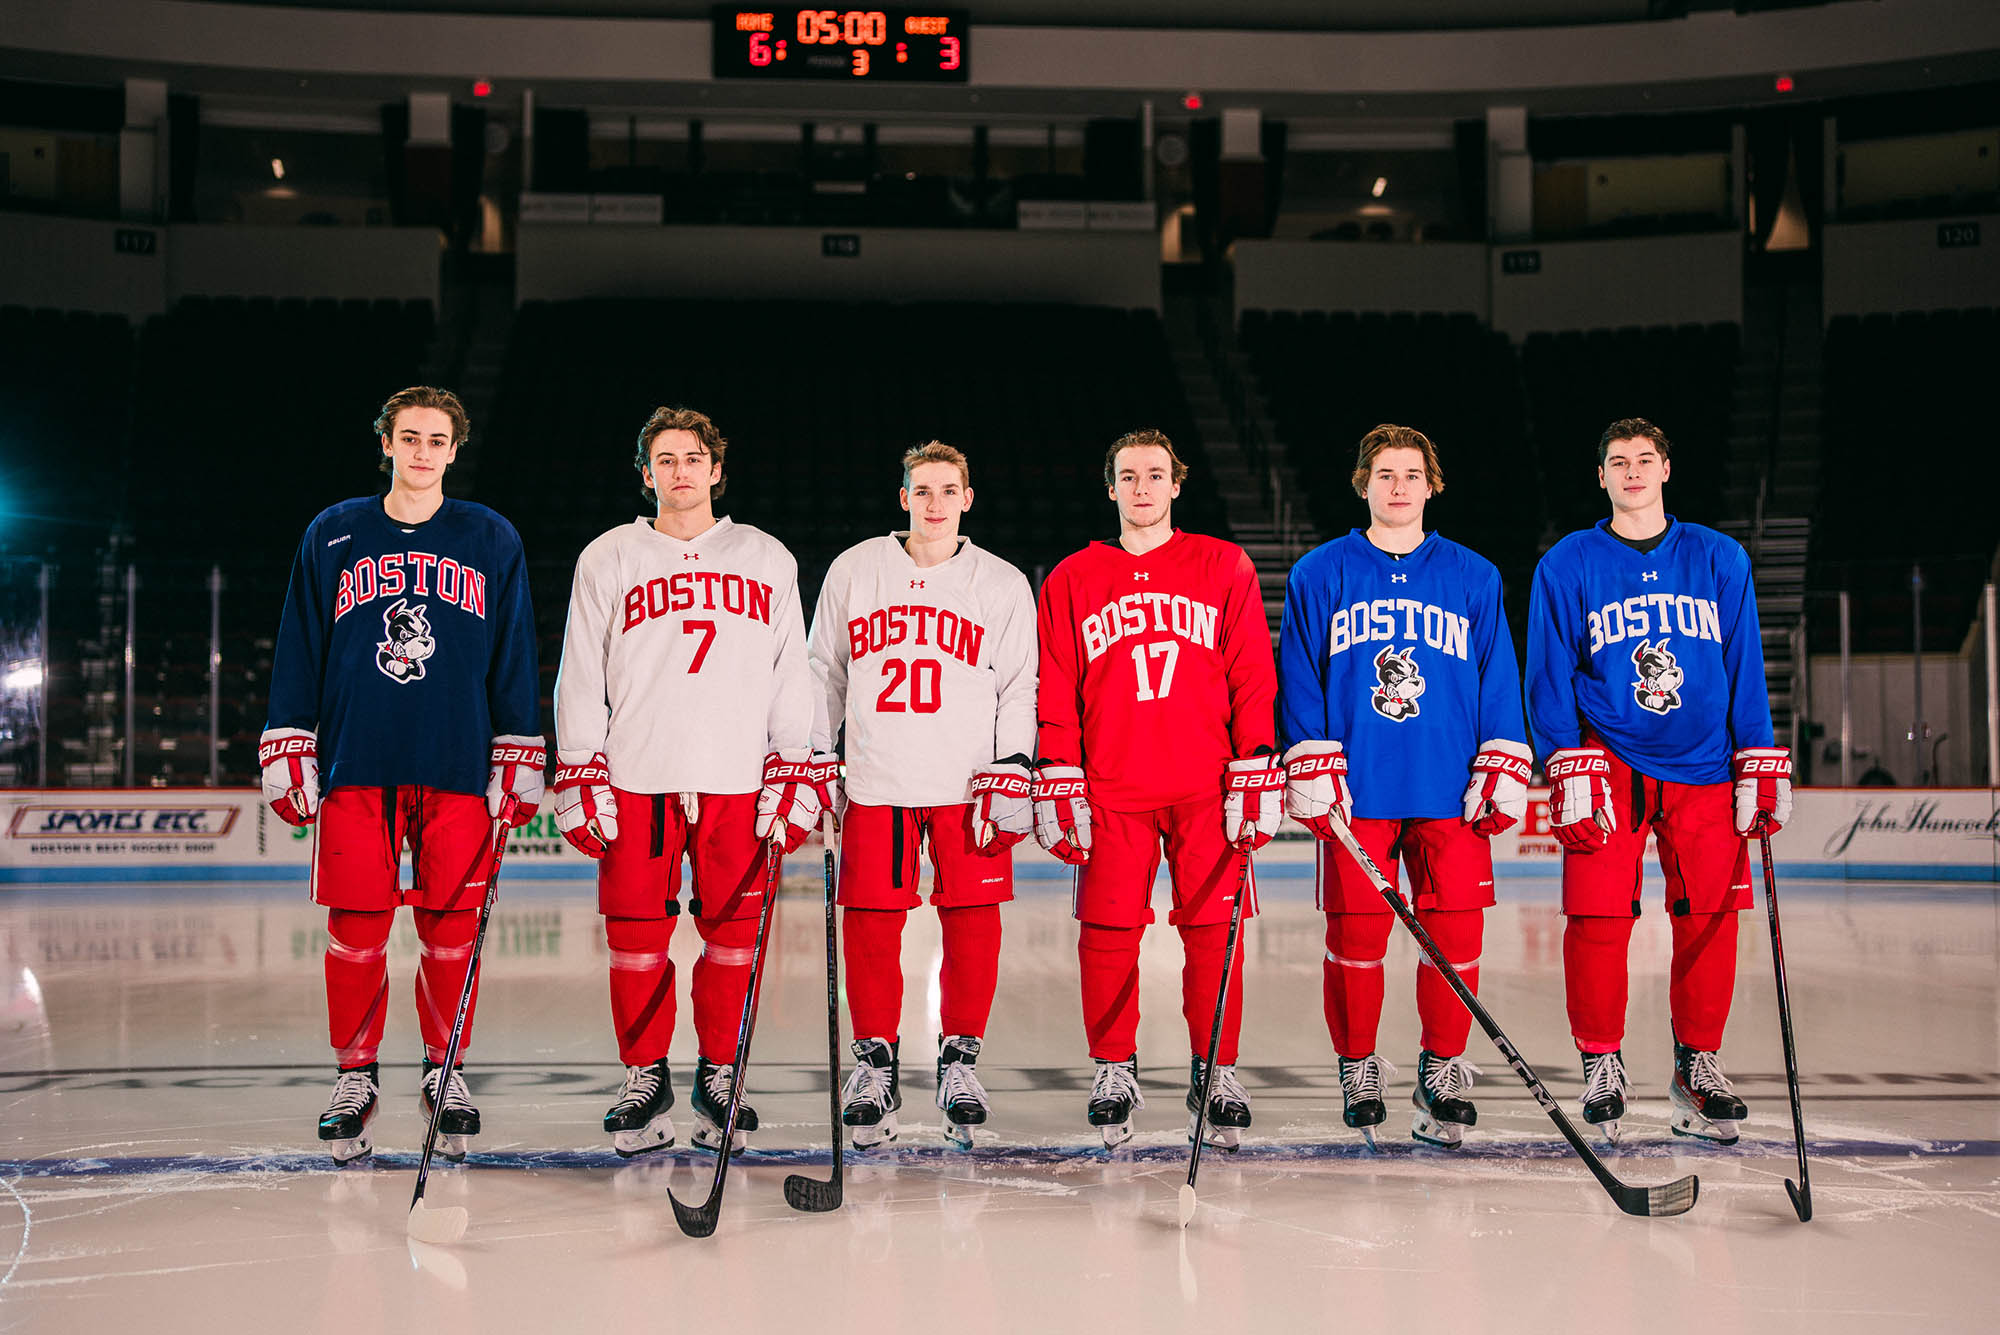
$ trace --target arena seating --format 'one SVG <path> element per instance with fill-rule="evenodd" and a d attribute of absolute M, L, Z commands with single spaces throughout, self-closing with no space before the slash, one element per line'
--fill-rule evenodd
<path fill-rule="evenodd" d="M 124 501 L 123 451 L 130 420 L 134 335 L 122 316 L 0 306 L 0 439 L 6 461 L 0 468 L 0 551 L 39 555 L 49 550 L 92 549 L 117 516 Z"/>

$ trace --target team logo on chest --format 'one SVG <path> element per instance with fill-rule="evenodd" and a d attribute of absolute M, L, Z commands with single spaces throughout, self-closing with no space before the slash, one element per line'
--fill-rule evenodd
<path fill-rule="evenodd" d="M 1414 645 L 1398 653 L 1389 647 L 1382 650 L 1374 660 L 1378 684 L 1371 695 L 1371 706 L 1382 716 L 1398 723 L 1416 717 L 1420 712 L 1417 701 L 1427 686 L 1414 659 Z"/>
<path fill-rule="evenodd" d="M 426 614 L 426 605 L 409 606 L 400 598 L 384 611 L 383 618 L 386 639 L 378 643 L 376 662 L 379 670 L 393 681 L 403 685 L 425 677 L 425 662 L 437 649 Z"/>
<path fill-rule="evenodd" d="M 1686 680 L 1674 654 L 1667 649 L 1667 640 L 1663 637 L 1657 645 L 1645 640 L 1630 654 L 1639 679 L 1634 683 L 1634 699 L 1640 707 L 1658 715 L 1665 715 L 1682 704 L 1677 688 Z"/>

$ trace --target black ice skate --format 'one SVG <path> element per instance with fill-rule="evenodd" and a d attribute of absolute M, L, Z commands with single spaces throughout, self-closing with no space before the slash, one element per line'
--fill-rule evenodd
<path fill-rule="evenodd" d="M 1251 1125 L 1251 1113 L 1247 1094 L 1238 1080 L 1233 1065 L 1216 1064 L 1203 1142 L 1208 1146 L 1233 1152 L 1239 1147 L 1242 1130 Z M 1191 1057 L 1190 1090 L 1185 1101 L 1190 1116 L 1188 1133 L 1192 1141 L 1198 1117 L 1207 1064 L 1201 1057 Z"/>
<path fill-rule="evenodd" d="M 1132 1135 L 1130 1123 L 1132 1112 L 1146 1104 L 1139 1086 L 1135 1055 L 1121 1062 L 1101 1060 L 1096 1061 L 1096 1073 L 1087 1108 L 1087 1119 L 1091 1125 L 1100 1128 L 1105 1146 L 1109 1148 L 1119 1146 Z"/>
<path fill-rule="evenodd" d="M 481 1132 L 480 1111 L 471 1103 L 461 1066 L 454 1066 L 444 1084 L 443 1110 L 439 1118 L 437 1152 L 454 1164 L 462 1162 L 468 1153 L 470 1139 Z M 425 1118 L 430 1118 L 436 1100 L 441 1069 L 426 1057 L 423 1067 L 421 1102 Z"/>
<path fill-rule="evenodd" d="M 1607 1053 L 1582 1053 L 1584 1081 L 1581 1103 L 1584 1122 L 1598 1127 L 1609 1142 L 1617 1143 L 1620 1133 L 1620 1120 L 1626 1112 L 1626 1101 L 1632 1091 L 1620 1050 Z"/>
<path fill-rule="evenodd" d="M 343 1166 L 368 1157 L 373 1152 L 368 1129 L 377 1111 L 379 1098 L 378 1063 L 372 1062 L 364 1066 L 339 1071 L 329 1103 L 318 1124 L 318 1137 L 327 1147 L 336 1165 Z"/>
<path fill-rule="evenodd" d="M 1387 1113 L 1383 1088 L 1386 1076 L 1395 1073 L 1396 1067 L 1372 1053 L 1361 1059 L 1339 1058 L 1339 1067 L 1344 1103 L 1343 1117 L 1347 1126 L 1358 1129 L 1371 1150 L 1376 1147 L 1373 1128 L 1383 1123 Z"/>
<path fill-rule="evenodd" d="M 872 1038 L 856 1039 L 850 1046 L 857 1063 L 843 1087 L 841 1121 L 853 1129 L 852 1142 L 856 1149 L 866 1149 L 895 1139 L 899 1131 L 897 1114 L 901 1106 L 899 1071 L 899 1043 Z"/>
<path fill-rule="evenodd" d="M 624 1084 L 620 1096 L 604 1116 L 603 1126 L 612 1136 L 613 1148 L 621 1157 L 629 1158 L 675 1145 L 675 1129 L 668 1111 L 675 1104 L 668 1062 L 664 1057 L 649 1066 L 626 1066 Z"/>
<path fill-rule="evenodd" d="M 696 1124 L 692 1139 L 697 1147 L 718 1151 L 722 1144 L 722 1128 L 726 1124 L 734 1080 L 733 1066 L 712 1064 L 703 1058 L 698 1058 L 691 1101 Z M 730 1144 L 730 1154 L 739 1154 L 747 1145 L 747 1134 L 759 1128 L 757 1113 L 746 1100 L 739 1104 L 735 1131 Z"/>
<path fill-rule="evenodd" d="M 991 1105 L 975 1068 L 982 1040 L 976 1036 L 950 1035 L 941 1037 L 937 1062 L 936 1103 L 945 1113 L 944 1137 L 958 1148 L 971 1149 L 973 1142 L 972 1126 L 984 1124 Z"/>
<path fill-rule="evenodd" d="M 1739 1123 L 1747 1114 L 1746 1104 L 1732 1093 L 1716 1052 L 1696 1050 L 1677 1041 L 1675 1045 L 1675 1071 L 1670 1093 L 1674 1116 L 1669 1126 L 1675 1134 L 1704 1139 L 1728 1146 L 1739 1139 Z"/>
<path fill-rule="evenodd" d="M 1459 1148 L 1465 1128 L 1476 1125 L 1476 1107 L 1465 1095 L 1472 1085 L 1472 1076 L 1484 1073 L 1462 1056 L 1443 1058 L 1421 1049 L 1413 1100 L 1416 1110 L 1412 1126 L 1413 1138 L 1443 1148 Z"/>

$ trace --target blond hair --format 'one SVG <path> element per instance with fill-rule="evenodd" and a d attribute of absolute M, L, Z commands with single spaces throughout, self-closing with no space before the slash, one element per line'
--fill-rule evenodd
<path fill-rule="evenodd" d="M 902 458 L 902 484 L 905 489 L 909 487 L 914 469 L 919 466 L 931 463 L 941 463 L 955 466 L 960 473 L 962 486 L 970 488 L 969 466 L 966 456 L 961 450 L 936 440 L 907 449 Z"/>

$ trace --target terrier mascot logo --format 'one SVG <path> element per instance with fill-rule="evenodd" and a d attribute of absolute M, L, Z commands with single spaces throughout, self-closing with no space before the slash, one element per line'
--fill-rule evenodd
<path fill-rule="evenodd" d="M 1672 652 L 1667 649 L 1667 641 L 1664 637 L 1656 646 L 1646 639 L 1632 653 L 1631 657 L 1639 678 L 1634 684 L 1634 697 L 1639 706 L 1658 715 L 1665 715 L 1682 704 L 1677 688 L 1686 680 Z"/>
<path fill-rule="evenodd" d="M 1425 690 L 1426 684 L 1413 660 L 1414 645 L 1398 654 L 1387 647 L 1373 660 L 1379 684 L 1371 696 L 1371 704 L 1378 713 L 1392 721 L 1401 722 L 1420 714 L 1417 699 Z"/>
<path fill-rule="evenodd" d="M 401 684 L 422 679 L 425 674 L 424 661 L 435 652 L 436 643 L 425 615 L 426 605 L 406 606 L 405 600 L 399 598 L 385 610 L 383 618 L 386 639 L 378 644 L 377 666 L 390 679 Z"/>

